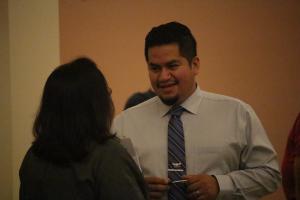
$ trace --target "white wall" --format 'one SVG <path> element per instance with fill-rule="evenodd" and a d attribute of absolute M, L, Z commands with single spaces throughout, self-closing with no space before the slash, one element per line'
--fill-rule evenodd
<path fill-rule="evenodd" d="M 11 89 L 11 120 L 12 144 L 11 148 L 12 152 L 12 173 L 13 195 L 14 200 L 18 199 L 19 182 L 18 171 L 22 160 L 32 140 L 31 128 L 34 117 L 37 110 L 44 83 L 49 74 L 59 63 L 59 25 L 58 0 L 8 0 L 9 32 L 9 59 L 10 65 L 9 70 Z"/>
<path fill-rule="evenodd" d="M 0 145 L 1 148 L 0 153 L 0 199 L 9 199 L 8 200 L 12 198 L 12 169 L 11 171 L 12 164 L 11 141 L 11 114 L 10 112 L 11 108 L 10 99 L 10 94 L 9 57 L 9 47 L 8 14 L 8 0 L 0 0 L 0 22 L 1 26 L 0 37 L 0 90 Z"/>

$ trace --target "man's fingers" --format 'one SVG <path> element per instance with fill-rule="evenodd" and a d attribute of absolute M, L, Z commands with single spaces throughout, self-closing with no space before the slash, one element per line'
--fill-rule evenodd
<path fill-rule="evenodd" d="M 167 185 L 151 184 L 148 184 L 148 186 L 151 192 L 152 191 L 163 192 L 168 190 L 169 188 L 169 186 Z"/>
<path fill-rule="evenodd" d="M 198 181 L 201 177 L 201 175 L 188 175 L 184 176 L 181 178 L 187 180 L 188 184 L 192 184 L 198 182 Z"/>
<path fill-rule="evenodd" d="M 199 189 L 200 187 L 199 188 L 199 183 L 197 182 L 192 184 L 191 184 L 187 186 L 187 191 L 188 193 L 193 192 Z"/>
<path fill-rule="evenodd" d="M 168 184 L 168 180 L 162 178 L 156 177 L 144 177 L 145 181 L 149 184 L 159 184 L 166 185 Z"/>
<path fill-rule="evenodd" d="M 165 193 L 159 192 L 150 192 L 150 198 L 153 199 L 160 199 L 164 194 Z"/>
<path fill-rule="evenodd" d="M 198 190 L 193 191 L 195 192 L 191 192 L 187 193 L 188 200 L 189 199 L 198 199 L 200 196 L 200 191 Z"/>
<path fill-rule="evenodd" d="M 215 177 L 205 174 L 200 174 L 198 175 L 193 175 L 182 177 L 187 179 L 187 190 L 188 198 L 191 199 L 195 200 L 195 199 L 199 200 L 203 199 L 207 199 L 211 200 L 212 199 L 216 199 L 217 196 L 219 192 L 219 186 L 217 181 Z"/>

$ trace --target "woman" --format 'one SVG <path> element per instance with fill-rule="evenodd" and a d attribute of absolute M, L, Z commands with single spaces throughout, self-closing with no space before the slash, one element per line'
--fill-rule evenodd
<path fill-rule="evenodd" d="M 91 200 L 101 199 L 108 200 L 126 199 L 131 200 L 148 199 L 142 174 L 127 152 L 119 143 L 117 138 L 110 133 L 110 129 L 114 111 L 113 105 L 110 94 L 111 92 L 103 75 L 92 61 L 86 58 L 80 58 L 60 66 L 53 71 L 46 82 L 41 102 L 40 109 L 34 122 L 33 131 L 35 138 L 23 161 L 20 171 L 20 200 L 27 200 L 59 200 L 80 199 Z"/>

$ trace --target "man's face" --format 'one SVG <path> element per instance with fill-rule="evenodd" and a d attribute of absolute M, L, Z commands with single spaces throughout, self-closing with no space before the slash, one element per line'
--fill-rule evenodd
<path fill-rule="evenodd" d="M 148 53 L 148 67 L 149 75 L 152 86 L 156 93 L 165 104 L 170 105 L 176 104 L 180 104 L 188 98 L 194 91 L 196 87 L 195 77 L 198 73 L 199 69 L 199 57 L 194 57 L 190 65 L 186 58 L 180 55 L 179 48 L 177 44 L 168 44 L 166 45 L 156 46 L 149 48 Z"/>

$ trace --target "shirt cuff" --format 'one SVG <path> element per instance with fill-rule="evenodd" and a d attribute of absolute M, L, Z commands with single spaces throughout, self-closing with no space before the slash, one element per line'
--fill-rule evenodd
<path fill-rule="evenodd" d="M 218 197 L 222 197 L 224 195 L 228 195 L 234 193 L 235 189 L 234 185 L 231 178 L 227 175 L 215 175 L 213 176 L 217 179 L 219 186 L 219 193 Z"/>

